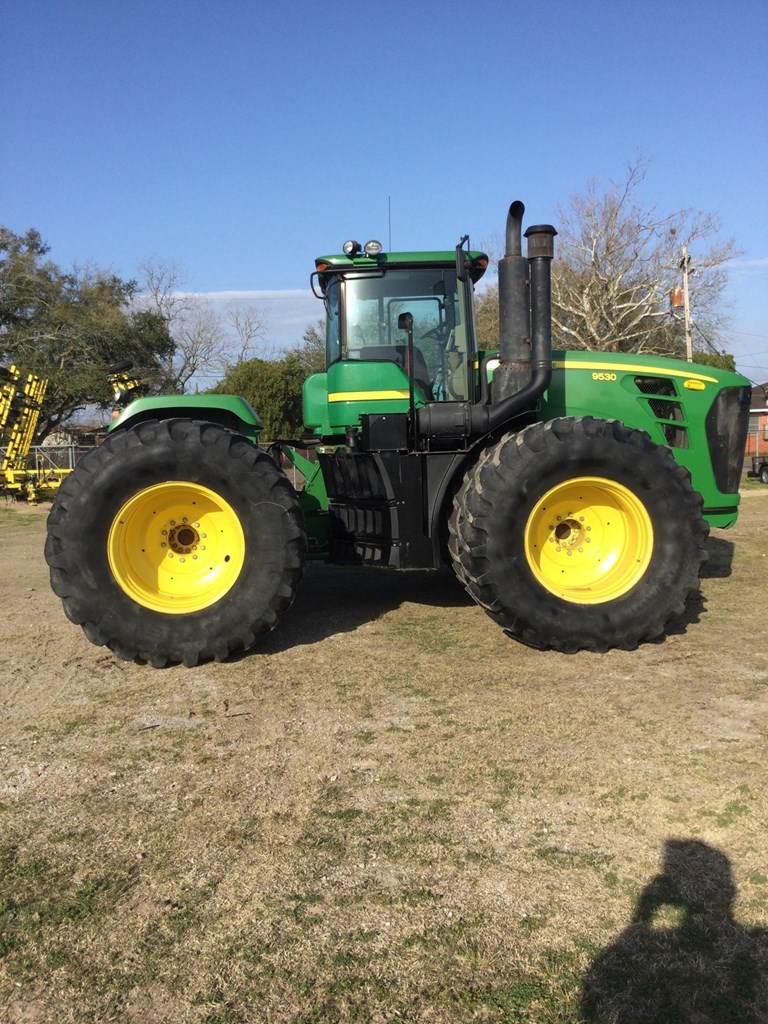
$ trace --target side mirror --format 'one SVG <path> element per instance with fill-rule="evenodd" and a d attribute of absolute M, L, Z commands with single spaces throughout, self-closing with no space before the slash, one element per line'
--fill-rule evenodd
<path fill-rule="evenodd" d="M 398 315 L 397 329 L 405 331 L 410 334 L 412 334 L 413 328 L 413 315 L 409 312 L 405 312 Z"/>
<path fill-rule="evenodd" d="M 468 261 L 468 252 L 462 247 L 469 242 L 469 235 L 464 235 L 456 247 L 456 271 L 457 279 L 462 282 L 468 279 L 469 273 L 467 265 Z"/>

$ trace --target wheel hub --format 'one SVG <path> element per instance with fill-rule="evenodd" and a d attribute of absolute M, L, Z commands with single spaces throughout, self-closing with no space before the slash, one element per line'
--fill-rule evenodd
<path fill-rule="evenodd" d="M 581 604 L 595 604 L 613 600 L 628 592 L 646 572 L 653 549 L 653 528 L 646 508 L 634 492 L 613 480 L 595 477 L 580 477 L 567 480 L 546 492 L 532 509 L 525 528 L 525 550 L 530 569 L 540 584 L 559 598 Z"/>
<path fill-rule="evenodd" d="M 569 553 L 572 549 L 583 550 L 583 544 L 587 542 L 586 530 L 591 530 L 591 526 L 585 526 L 584 516 L 578 521 L 570 515 L 565 519 L 549 527 L 553 534 L 548 541 L 557 545 L 556 550 L 566 549 Z"/>
<path fill-rule="evenodd" d="M 177 554 L 188 554 L 197 550 L 200 543 L 199 523 L 189 524 L 186 517 L 180 525 L 173 520 L 168 524 L 169 528 L 161 530 L 161 537 L 168 539 L 161 540 L 161 547 L 167 546 Z"/>
<path fill-rule="evenodd" d="M 119 510 L 112 523 L 107 542 L 109 564 L 114 578 L 119 587 L 141 606 L 174 615 L 194 612 L 210 606 L 231 590 L 243 567 L 245 558 L 245 539 L 242 525 L 233 507 L 219 494 L 199 484 L 186 481 L 168 481 L 136 492 Z"/>

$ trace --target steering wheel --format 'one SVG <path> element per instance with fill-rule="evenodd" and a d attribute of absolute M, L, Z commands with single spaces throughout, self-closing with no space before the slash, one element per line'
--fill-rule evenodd
<path fill-rule="evenodd" d="M 439 341 L 444 341 L 446 338 L 447 324 L 442 323 L 421 335 L 421 339 L 434 338 Z"/>

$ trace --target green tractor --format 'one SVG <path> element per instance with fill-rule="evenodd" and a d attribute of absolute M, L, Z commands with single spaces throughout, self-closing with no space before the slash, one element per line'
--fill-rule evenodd
<path fill-rule="evenodd" d="M 561 651 L 627 649 L 662 635 L 698 587 L 708 530 L 734 524 L 750 401 L 750 382 L 738 374 L 657 356 L 551 350 L 551 267 L 555 229 L 548 225 L 527 228 L 528 256 L 522 255 L 522 203 L 515 202 L 507 218 L 506 254 L 499 265 L 500 337 L 497 350 L 477 349 L 473 317 L 473 290 L 489 261 L 463 238 L 453 252 L 385 253 L 379 243 L 347 242 L 341 254 L 318 258 L 311 285 L 327 310 L 327 369 L 306 379 L 303 395 L 304 436 L 260 448 L 260 418 L 242 397 L 215 395 L 140 397 L 125 406 L 104 443 L 84 458 L 61 486 L 50 514 L 46 550 L 52 585 L 70 619 L 95 643 L 156 666 L 227 658 L 273 628 L 293 600 L 307 558 L 340 564 L 424 570 L 450 564 L 467 591 L 508 634 L 529 645 Z M 280 467 L 287 459 L 304 477 L 298 493 Z M 126 367 L 116 373 L 117 391 L 131 391 Z"/>

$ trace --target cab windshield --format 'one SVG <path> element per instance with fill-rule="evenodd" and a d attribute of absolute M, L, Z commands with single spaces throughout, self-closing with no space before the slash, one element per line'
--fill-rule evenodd
<path fill-rule="evenodd" d="M 407 312 L 412 314 L 414 347 L 413 376 L 427 401 L 455 401 L 470 398 L 471 339 L 469 335 L 465 288 L 458 286 L 455 268 L 433 267 L 385 270 L 375 273 L 338 275 L 331 278 L 326 289 L 327 327 L 327 365 L 339 359 L 372 360 L 393 360 L 408 370 L 407 337 L 397 326 L 399 314 Z"/>

